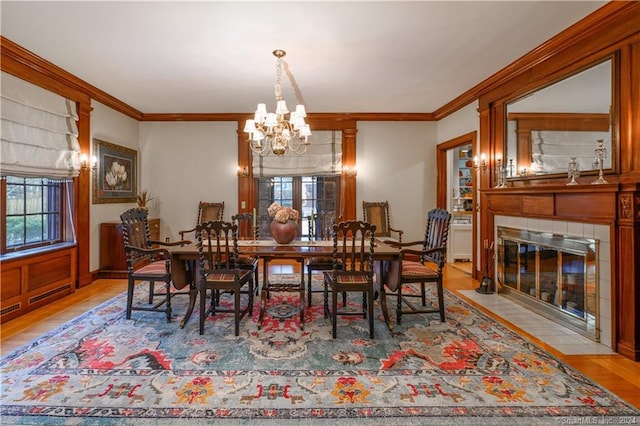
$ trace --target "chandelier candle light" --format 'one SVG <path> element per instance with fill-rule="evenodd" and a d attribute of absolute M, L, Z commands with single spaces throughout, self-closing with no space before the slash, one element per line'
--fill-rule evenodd
<path fill-rule="evenodd" d="M 277 156 L 282 156 L 289 150 L 300 155 L 305 152 L 309 144 L 308 138 L 311 134 L 310 127 L 305 121 L 306 113 L 304 105 L 300 102 L 293 112 L 289 112 L 285 101 L 282 97 L 281 85 L 282 75 L 282 59 L 287 53 L 282 50 L 274 50 L 273 55 L 277 57 L 275 90 L 276 108 L 275 113 L 268 113 L 264 103 L 258 103 L 254 118 L 246 121 L 244 131 L 249 134 L 249 144 L 252 151 L 262 156 L 268 155 L 269 149 Z M 295 138 L 299 138 L 299 142 L 294 142 Z"/>

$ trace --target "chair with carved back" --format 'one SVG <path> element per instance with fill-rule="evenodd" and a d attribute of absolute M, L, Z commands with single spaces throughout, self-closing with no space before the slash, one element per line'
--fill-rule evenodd
<path fill-rule="evenodd" d="M 188 292 L 171 292 L 171 285 L 172 280 L 171 271 L 171 260 L 169 251 L 164 247 L 188 244 L 192 243 L 186 240 L 169 243 L 151 240 L 148 219 L 148 210 L 144 208 L 133 208 L 123 212 L 120 216 L 122 224 L 124 249 L 127 265 L 128 282 L 127 291 L 126 319 L 130 319 L 133 310 L 157 312 L 164 312 L 170 323 L 172 310 L 171 301 L 172 297 L 178 294 L 188 294 Z M 149 284 L 148 299 L 146 304 L 136 303 L 134 306 L 134 290 L 137 281 L 147 281 Z M 164 291 L 155 292 L 155 282 L 164 282 Z M 162 297 L 160 301 L 155 301 L 156 297 Z"/>
<path fill-rule="evenodd" d="M 332 336 L 336 339 L 337 331 L 337 316 L 352 316 L 357 315 L 369 320 L 369 337 L 374 339 L 374 317 L 373 312 L 374 290 L 374 265 L 373 261 L 375 242 L 374 244 L 376 225 L 360 221 L 345 221 L 333 225 L 333 260 L 334 268 L 330 271 L 324 271 L 324 305 L 325 317 L 330 317 L 332 322 Z M 354 292 L 362 294 L 362 311 L 354 310 L 344 305 L 342 309 L 338 309 L 338 293 L 347 293 Z M 331 305 L 329 305 L 329 289 L 331 289 Z"/>
<path fill-rule="evenodd" d="M 404 231 L 400 229 L 392 228 L 390 224 L 389 204 L 388 201 L 374 202 L 362 201 L 363 217 L 364 221 L 376 225 L 376 234 L 378 239 L 386 241 L 387 240 L 401 242 Z"/>
<path fill-rule="evenodd" d="M 443 283 L 443 270 L 446 258 L 447 242 L 451 215 L 446 209 L 436 208 L 428 212 L 428 216 L 424 241 L 419 241 L 402 243 L 396 242 L 388 242 L 389 245 L 400 248 L 400 259 L 389 263 L 383 280 L 384 284 L 380 286 L 381 294 L 380 302 L 384 318 L 390 331 L 394 328 L 389 317 L 387 306 L 387 290 L 396 294 L 396 322 L 401 325 L 402 315 L 409 314 L 432 313 L 439 313 L 441 322 L 445 322 L 445 313 Z M 427 307 L 426 290 L 425 286 L 428 282 L 436 285 L 438 303 L 436 307 L 431 303 Z M 420 299 L 421 306 L 417 306 L 412 301 L 413 297 Z M 414 287 L 419 284 L 419 291 Z"/>
<path fill-rule="evenodd" d="M 223 220 L 224 208 L 224 201 L 220 202 L 210 202 L 200 201 L 198 207 L 198 212 L 197 216 L 196 225 L 211 221 Z M 184 239 L 184 234 L 190 233 L 195 231 L 195 227 L 188 230 L 179 231 L 180 237 L 182 239 Z"/>
<path fill-rule="evenodd" d="M 198 289 L 200 298 L 199 334 L 203 335 L 206 317 L 219 313 L 234 313 L 234 328 L 235 336 L 239 335 L 240 320 L 247 315 L 251 316 L 254 298 L 253 281 L 253 272 L 249 269 L 244 269 L 239 266 L 238 259 L 237 225 L 230 222 L 220 221 L 209 221 L 196 226 L 196 244 L 198 249 L 199 271 Z M 232 294 L 232 307 L 227 307 L 222 303 L 222 299 L 225 294 Z M 242 301 L 243 295 L 246 300 L 243 305 Z"/>
<path fill-rule="evenodd" d="M 314 240 L 326 241 L 331 240 L 332 236 L 333 226 L 335 222 L 335 213 L 332 211 L 322 211 L 312 216 L 308 216 L 310 238 Z M 307 274 L 307 300 L 309 308 L 312 303 L 312 293 L 324 293 L 324 289 L 319 289 L 313 290 L 312 279 L 312 275 L 314 271 L 328 271 L 333 269 L 333 256 L 316 256 L 308 258 L 306 262 Z M 343 305 L 346 304 L 346 293 L 343 296 Z"/>
<path fill-rule="evenodd" d="M 238 229 L 238 238 L 246 240 L 258 239 L 257 229 L 254 229 L 253 222 L 254 224 L 253 214 L 248 212 L 238 213 L 232 216 L 232 223 L 237 225 Z M 259 288 L 258 274 L 259 270 L 259 259 L 255 256 L 250 256 L 240 255 L 238 259 L 239 266 L 244 269 L 250 269 L 253 273 L 253 285 L 257 295 Z"/>

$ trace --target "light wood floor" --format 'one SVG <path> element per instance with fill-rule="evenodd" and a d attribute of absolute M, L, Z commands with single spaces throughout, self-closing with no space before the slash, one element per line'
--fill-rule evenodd
<path fill-rule="evenodd" d="M 125 291 L 126 287 L 126 280 L 101 279 L 84 288 L 78 290 L 73 294 L 42 308 L 0 325 L 0 353 L 4 355 L 21 346 L 28 343 L 48 331 L 80 315 L 89 309 Z M 564 355 L 541 341 L 529 335 L 524 331 L 487 311 L 458 292 L 459 296 L 526 338 L 530 339 L 556 357 L 636 407 L 640 409 L 640 362 L 634 362 L 619 355 Z M 447 266 L 445 273 L 445 287 L 452 291 L 476 289 L 479 283 L 474 280 L 465 272 L 465 268 Z M 296 266 L 287 264 L 273 264 L 269 269 L 274 273 L 288 273 L 299 272 Z"/>

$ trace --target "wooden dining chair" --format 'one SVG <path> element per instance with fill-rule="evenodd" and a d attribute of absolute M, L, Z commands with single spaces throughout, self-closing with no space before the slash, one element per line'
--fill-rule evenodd
<path fill-rule="evenodd" d="M 196 225 L 211 221 L 218 221 L 223 220 L 224 209 L 225 205 L 224 201 L 220 202 L 210 202 L 200 201 L 198 207 L 198 212 L 196 221 Z M 195 231 L 195 227 L 188 230 L 179 231 L 180 237 L 182 239 L 184 239 L 184 235 Z"/>
<path fill-rule="evenodd" d="M 170 322 L 172 313 L 171 298 L 179 294 L 189 294 L 188 291 L 178 292 L 171 292 L 172 277 L 171 272 L 171 260 L 169 251 L 165 247 L 182 245 L 192 243 L 186 240 L 169 243 L 151 240 L 147 208 L 131 208 L 120 215 L 122 226 L 124 249 L 127 266 L 128 283 L 127 292 L 126 318 L 131 320 L 132 310 L 159 312 L 165 312 L 168 322 Z M 134 288 L 138 281 L 145 281 L 149 282 L 148 299 L 146 304 L 134 303 Z M 164 291 L 155 292 L 155 282 L 164 282 Z M 160 301 L 155 301 L 156 297 L 161 297 Z"/>
<path fill-rule="evenodd" d="M 390 331 L 394 328 L 388 313 L 387 302 L 388 291 L 396 294 L 396 322 L 401 325 L 402 315 L 409 314 L 432 313 L 439 312 L 441 322 L 445 322 L 445 313 L 443 283 L 443 270 L 446 258 L 447 242 L 451 215 L 446 209 L 436 208 L 428 212 L 428 217 L 424 240 L 420 241 L 402 243 L 396 242 L 388 242 L 387 244 L 400 249 L 400 259 L 389 263 L 383 283 L 380 287 L 381 293 L 381 298 L 380 302 L 384 318 Z M 436 286 L 438 302 L 437 306 L 427 305 L 426 292 L 426 283 L 432 283 Z M 419 294 L 409 290 L 408 285 L 419 285 Z M 419 298 L 421 303 L 418 307 L 410 299 Z M 404 257 L 408 255 L 413 256 L 411 261 Z"/>
<path fill-rule="evenodd" d="M 381 239 L 401 242 L 404 231 L 396 228 L 392 228 L 390 222 L 389 205 L 388 201 L 375 202 L 362 201 L 363 221 L 376 225 L 376 230 L 377 238 Z"/>
<path fill-rule="evenodd" d="M 332 336 L 336 339 L 337 331 L 337 316 L 347 315 L 345 316 L 361 315 L 369 320 L 369 337 L 374 339 L 374 320 L 373 311 L 374 289 L 374 244 L 376 226 L 362 221 L 345 221 L 333 225 L 333 260 L 334 268 L 330 271 L 324 271 L 324 304 L 325 318 L 330 317 L 332 324 Z M 362 294 L 362 312 L 350 310 L 345 305 L 342 309 L 338 309 L 338 293 L 344 293 L 354 292 Z M 331 305 L 329 305 L 329 289 L 331 289 Z"/>
<path fill-rule="evenodd" d="M 254 229 L 253 224 L 253 214 L 248 212 L 238 213 L 232 216 L 232 223 L 238 226 L 238 238 L 248 240 L 258 239 L 257 229 Z M 239 267 L 245 269 L 251 270 L 253 273 L 253 285 L 256 295 L 259 290 L 258 272 L 259 274 L 259 259 L 255 256 L 250 256 L 240 255 L 238 258 Z"/>
<path fill-rule="evenodd" d="M 198 286 L 200 302 L 199 334 L 203 335 L 205 321 L 208 316 L 218 313 L 233 313 L 235 337 L 239 335 L 239 328 L 241 319 L 248 314 L 251 316 L 253 307 L 254 296 L 252 270 L 240 268 L 238 261 L 237 225 L 223 221 L 209 221 L 196 226 L 196 243 L 198 250 L 199 268 L 200 272 Z M 226 294 L 231 294 L 233 298 L 233 308 L 220 307 L 222 297 Z M 246 303 L 242 305 L 241 295 L 246 295 Z"/>
<path fill-rule="evenodd" d="M 335 213 L 332 211 L 322 211 L 312 216 L 308 216 L 310 237 L 317 241 L 330 240 L 332 237 L 333 226 L 335 222 Z M 306 263 L 307 275 L 307 296 L 308 308 L 312 303 L 312 293 L 324 293 L 324 288 L 313 290 L 312 279 L 314 271 L 328 271 L 333 269 L 334 265 L 332 256 L 315 256 L 307 259 Z M 346 293 L 343 296 L 343 305 L 346 304 Z"/>

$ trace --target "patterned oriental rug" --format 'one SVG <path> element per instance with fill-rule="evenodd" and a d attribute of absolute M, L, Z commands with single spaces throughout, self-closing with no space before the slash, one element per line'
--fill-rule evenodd
<path fill-rule="evenodd" d="M 174 297 L 175 318 L 168 324 L 163 314 L 134 311 L 132 320 L 125 320 L 125 294 L 118 296 L 1 359 L 1 424 L 85 424 L 89 425 L 202 424 L 286 424 L 290 423 L 355 425 L 360 424 L 408 425 L 419 424 L 614 424 L 640 420 L 639 411 L 447 291 L 447 322 L 440 323 L 437 315 L 410 315 L 390 334 L 376 305 L 376 340 L 368 339 L 368 321 L 353 316 L 340 319 L 337 339 L 331 339 L 331 324 L 323 315 L 321 294 L 316 293 L 302 332 L 298 326 L 297 295 L 288 293 L 272 294 L 262 331 L 257 330 L 258 305 L 254 308 L 252 318 L 242 320 L 240 337 L 233 336 L 232 318 L 227 314 L 208 318 L 203 336 L 198 335 L 198 311 L 183 330 L 179 328 L 180 317 L 186 310 L 187 296 Z M 136 290 L 139 300 L 147 286 L 143 282 Z M 278 278 L 289 281 L 299 277 L 283 275 Z M 356 297 L 348 302 L 358 309 Z"/>

